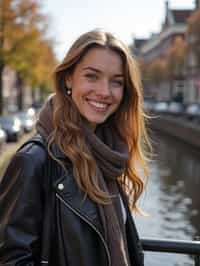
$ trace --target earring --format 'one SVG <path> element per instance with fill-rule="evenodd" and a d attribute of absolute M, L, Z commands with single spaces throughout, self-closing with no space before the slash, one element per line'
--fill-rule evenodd
<path fill-rule="evenodd" d="M 67 88 L 67 95 L 69 95 L 70 96 L 72 92 L 71 88 Z"/>

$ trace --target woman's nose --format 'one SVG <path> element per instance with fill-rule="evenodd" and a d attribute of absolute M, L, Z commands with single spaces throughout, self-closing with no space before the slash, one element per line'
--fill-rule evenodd
<path fill-rule="evenodd" d="M 103 80 L 105 81 L 102 81 L 98 89 L 97 94 L 103 97 L 109 97 L 111 94 L 110 85 L 108 80 Z"/>

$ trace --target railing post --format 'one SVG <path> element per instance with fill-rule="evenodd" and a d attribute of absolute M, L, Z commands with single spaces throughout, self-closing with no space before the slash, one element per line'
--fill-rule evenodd
<path fill-rule="evenodd" d="M 200 256 L 199 255 L 195 255 L 194 259 L 195 265 L 196 266 L 200 266 Z M 197 236 L 195 237 L 194 238 L 195 241 L 200 241 L 200 236 Z"/>

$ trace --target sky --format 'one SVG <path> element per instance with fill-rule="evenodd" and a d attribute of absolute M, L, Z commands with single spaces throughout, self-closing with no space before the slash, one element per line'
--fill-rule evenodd
<path fill-rule="evenodd" d="M 62 59 L 73 42 L 83 33 L 96 28 L 100 28 L 112 32 L 123 41 L 129 45 L 132 41 L 133 37 L 140 38 L 148 38 L 153 33 L 159 32 L 165 15 L 165 0 L 56 0 L 44 0 L 42 4 L 44 13 L 46 13 L 51 17 L 50 22 L 49 33 L 56 43 L 56 54 L 61 61 Z M 182 9 L 194 7 L 194 0 L 170 0 L 168 5 L 172 8 Z"/>

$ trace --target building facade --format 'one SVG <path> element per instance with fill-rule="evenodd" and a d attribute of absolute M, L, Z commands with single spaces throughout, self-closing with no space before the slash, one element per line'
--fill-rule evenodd
<path fill-rule="evenodd" d="M 17 76 L 16 71 L 15 71 L 10 68 L 6 66 L 4 69 L 3 76 L 3 89 L 4 113 L 12 113 L 18 111 L 18 103 L 19 91 L 20 91 L 17 84 Z M 32 91 L 30 87 L 26 85 L 23 84 L 23 87 L 21 88 L 23 93 L 23 97 L 22 108 L 26 108 L 32 105 Z"/>
<path fill-rule="evenodd" d="M 138 57 L 142 59 L 145 64 L 149 64 L 155 60 L 160 58 L 164 58 L 172 45 L 174 41 L 178 36 L 188 41 L 187 30 L 187 21 L 188 19 L 194 11 L 194 9 L 171 9 L 167 0 L 165 3 L 165 17 L 160 32 L 151 36 L 148 40 L 141 42 L 134 40 L 135 47 L 135 51 Z M 191 73 L 189 77 L 188 65 L 194 64 L 194 55 L 190 54 L 187 59 L 185 72 L 184 79 L 178 79 L 173 81 L 173 89 L 171 82 L 164 82 L 158 86 L 153 85 L 153 89 L 151 85 L 145 89 L 151 92 L 154 98 L 158 100 L 172 100 L 176 95 L 181 93 L 183 97 L 185 103 L 191 102 L 200 101 L 200 91 L 196 89 L 200 83 L 200 79 L 195 75 Z M 195 10 L 200 8 L 200 0 L 195 0 Z"/>

